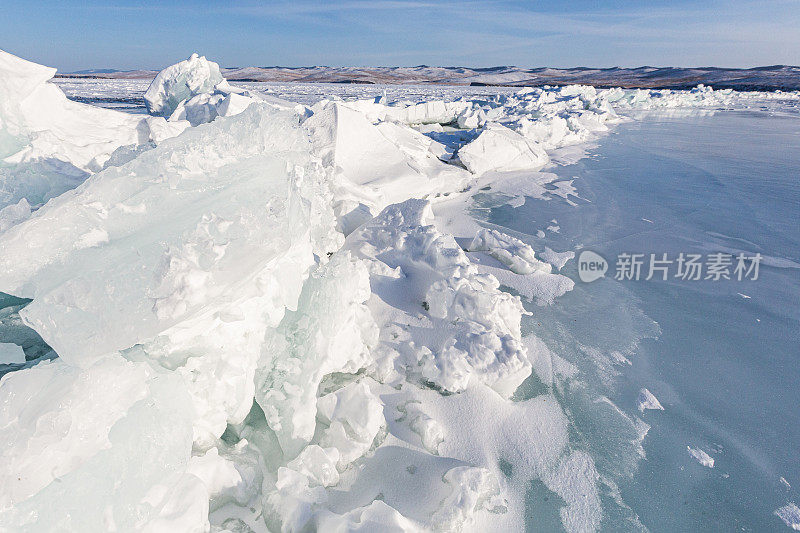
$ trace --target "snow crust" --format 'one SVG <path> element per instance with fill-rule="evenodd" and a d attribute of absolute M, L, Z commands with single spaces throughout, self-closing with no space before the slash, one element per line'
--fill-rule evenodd
<path fill-rule="evenodd" d="M 559 497 L 561 524 L 569 531 L 597 531 L 605 514 L 593 456 L 570 445 L 570 422 L 555 393 L 575 374 L 532 333 L 522 334 L 523 298 L 544 306 L 574 286 L 569 278 L 556 273 L 574 254 L 547 249 L 538 256 L 530 244 L 494 229 L 460 225 L 451 205 L 463 206 L 483 183 L 521 192 L 553 180 L 538 170 L 550 162 L 554 150 L 584 143 L 623 119 L 614 109 L 727 104 L 749 96 L 701 88 L 691 92 L 598 90 L 580 86 L 534 89 L 478 100 L 408 102 L 323 100 L 310 107 L 230 87 L 216 64 L 196 55 L 161 72 L 145 94 L 149 111 L 163 116 L 136 117 L 68 101 L 50 79 L 55 71 L 0 53 L 0 292 L 33 300 L 13 309 L 55 352 L 57 359 L 23 365 L 0 380 L 0 529 L 15 531 L 506 531 L 524 528 L 527 490 L 534 479 Z M 541 394 L 515 397 L 528 377 L 544 384 Z M 4 349 L 3 362 L 22 363 L 17 345 Z M 662 408 L 645 388 L 638 408 Z M 714 459 L 690 447 L 691 456 L 710 468 Z"/>

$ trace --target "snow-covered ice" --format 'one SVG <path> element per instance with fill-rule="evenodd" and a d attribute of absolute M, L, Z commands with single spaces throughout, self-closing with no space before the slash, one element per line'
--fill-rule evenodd
<path fill-rule="evenodd" d="M 171 115 L 181 103 L 201 94 L 210 94 L 227 89 L 228 85 L 220 72 L 219 65 L 196 54 L 192 54 L 188 59 L 166 68 L 157 75 L 145 93 L 144 100 L 150 113 L 167 116 Z"/>
<path fill-rule="evenodd" d="M 547 347 L 538 311 L 576 288 L 568 273 L 574 255 L 472 220 L 468 211 L 485 195 L 501 195 L 503 204 L 523 209 L 528 197 L 580 200 L 573 182 L 539 170 L 561 158 L 559 152 L 598 139 L 614 125 L 630 120 L 619 113 L 644 109 L 750 105 L 759 95 L 699 88 L 693 91 L 598 90 L 583 86 L 486 92 L 476 99 L 442 90 L 422 98 L 342 98 L 334 94 L 299 103 L 273 89 L 230 86 L 215 63 L 197 55 L 161 71 L 143 95 L 150 115 L 127 114 L 73 102 L 50 80 L 55 70 L 0 53 L 0 291 L 23 299 L 0 308 L 0 334 L 13 331 L 23 340 L 0 338 L 0 364 L 8 368 L 0 383 L 0 528 L 12 531 L 504 531 L 525 529 L 532 491 L 543 491 L 556 524 L 570 531 L 594 531 L 625 507 L 612 480 L 601 474 L 593 450 L 575 443 L 575 413 L 565 407 L 565 397 L 580 389 L 581 370 Z M 596 400 L 626 424 L 640 450 L 648 426 L 606 400 Z M 641 389 L 638 410 L 663 408 L 650 392 Z M 703 465 L 713 467 L 714 460 L 700 449 L 688 450 Z M 551 234 L 569 226 L 543 220 Z M 796 511 L 777 511 L 787 524 Z"/>
<path fill-rule="evenodd" d="M 114 162 L 113 156 L 118 149 L 129 150 L 159 142 L 180 132 L 184 128 L 167 125 L 165 118 L 137 116 L 96 107 L 68 100 L 60 89 L 49 81 L 55 73 L 54 69 L 31 63 L 0 50 L 0 229 L 5 229 L 27 218 L 31 207 L 38 207 L 68 190 L 75 188 L 93 173 Z"/>

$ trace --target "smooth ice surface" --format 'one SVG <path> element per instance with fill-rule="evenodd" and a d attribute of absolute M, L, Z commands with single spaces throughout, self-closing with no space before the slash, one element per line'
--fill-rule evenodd
<path fill-rule="evenodd" d="M 20 364 L 25 362 L 25 355 L 21 346 L 11 343 L 0 343 L 0 364 L 4 365 L 11 364 Z"/>
<path fill-rule="evenodd" d="M 742 528 L 776 532 L 788 530 L 773 512 L 797 496 L 779 480 L 797 478 L 797 426 L 785 423 L 798 401 L 796 363 L 799 238 L 795 222 L 800 217 L 796 187 L 799 124 L 796 116 L 781 109 L 758 112 L 669 111 L 634 115 L 637 121 L 617 126 L 615 133 L 600 140 L 592 156 L 573 165 L 553 169 L 559 180 L 574 179 L 575 193 L 565 199 L 550 191 L 528 197 L 521 207 L 508 206 L 506 198 L 483 197 L 480 206 L 493 205 L 488 221 L 503 232 L 521 232 L 533 243 L 538 231 L 558 220 L 561 233 L 542 232 L 539 247 L 595 251 L 610 261 L 607 278 L 587 284 L 579 282 L 575 262 L 568 262 L 561 273 L 576 279 L 576 287 L 550 307 L 537 308 L 531 320 L 556 326 L 535 330 L 549 346 L 559 346 L 558 354 L 575 364 L 582 383 L 609 398 L 616 408 L 575 395 L 564 399 L 591 447 L 599 472 L 616 480 L 616 491 L 609 490 L 609 502 L 618 496 L 636 513 L 641 524 L 652 529 L 707 531 Z M 614 281 L 616 254 L 623 252 L 664 253 L 721 251 L 765 255 L 758 280 L 749 282 Z M 664 412 L 638 412 L 638 398 L 645 387 L 665 406 Z M 715 459 L 714 469 L 702 468 L 687 452 L 687 445 L 704 450 Z M 621 524 L 627 518 L 611 504 L 605 507 L 611 524 Z"/>

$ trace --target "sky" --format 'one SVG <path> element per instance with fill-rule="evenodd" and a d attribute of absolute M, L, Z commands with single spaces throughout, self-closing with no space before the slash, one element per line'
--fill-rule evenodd
<path fill-rule="evenodd" d="M 427 0 L 259 1 L 139 0 L 83 0 L 0 0 L 0 48 L 19 56 L 69 72 L 89 68 L 160 69 L 198 52 L 223 66 L 407 66 L 420 65 L 480 67 L 506 65 L 523 67 L 698 66 L 747 67 L 781 64 L 800 65 L 800 0 L 681 0 L 663 1 L 637 0 L 573 1 Z"/>

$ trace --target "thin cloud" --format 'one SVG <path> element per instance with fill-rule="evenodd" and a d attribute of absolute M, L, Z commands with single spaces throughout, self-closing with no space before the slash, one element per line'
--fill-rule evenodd
<path fill-rule="evenodd" d="M 428 2 L 396 0 L 381 0 L 377 1 L 356 1 L 333 3 L 285 3 L 264 5 L 232 6 L 213 10 L 217 12 L 247 14 L 255 16 L 284 16 L 308 14 L 321 14 L 339 12 L 414 10 L 419 9 L 441 9 L 441 4 Z"/>

